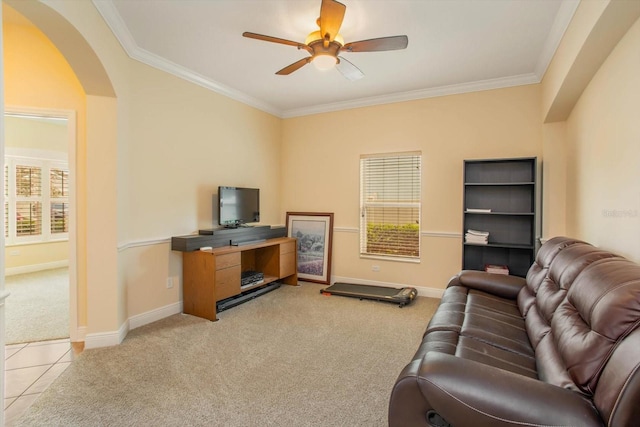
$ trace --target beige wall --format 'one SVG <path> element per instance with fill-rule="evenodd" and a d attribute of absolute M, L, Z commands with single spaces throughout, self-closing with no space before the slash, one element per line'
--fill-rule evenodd
<path fill-rule="evenodd" d="M 546 71 L 542 91 L 542 97 L 541 108 L 545 117 L 555 115 L 565 117 L 572 107 L 574 97 L 579 95 L 581 89 L 580 85 L 576 85 L 576 75 L 582 78 L 585 74 L 575 69 L 581 50 L 608 4 L 608 0 L 582 1 L 574 15 L 571 23 L 566 31 L 550 65 Z"/>
<path fill-rule="evenodd" d="M 619 43 L 587 87 L 567 121 L 568 166 L 568 233 L 608 249 L 613 250 L 636 261 L 640 261 L 640 129 L 638 119 L 640 115 L 640 19 Z"/>
<path fill-rule="evenodd" d="M 39 244 L 30 244 L 7 246 L 5 249 L 5 275 L 19 274 L 51 268 L 65 267 L 68 263 L 69 246 L 67 241 L 57 241 Z"/>
<path fill-rule="evenodd" d="M 542 184 L 542 229 L 541 238 L 546 239 L 567 234 L 566 225 L 567 173 L 566 122 L 557 122 L 543 125 L 543 143 Z"/>
<path fill-rule="evenodd" d="M 261 189 L 261 221 L 266 224 L 275 224 L 279 219 L 280 142 L 281 124 L 280 119 L 137 62 L 129 64 L 130 90 L 128 94 L 128 146 L 127 161 L 130 166 L 129 175 L 132 179 L 127 183 L 128 199 L 128 231 L 125 243 L 142 239 L 161 238 L 192 233 L 204 228 L 213 228 L 212 195 L 217 193 L 218 185 L 257 187 Z"/>
<path fill-rule="evenodd" d="M 336 227 L 332 275 L 340 277 L 441 289 L 446 285 L 448 279 L 461 268 L 462 222 L 462 169 L 463 159 L 542 156 L 542 128 L 539 117 L 540 101 L 539 84 L 457 95 L 288 119 L 284 120 L 282 161 L 283 215 L 285 211 L 334 211 Z M 406 151 L 421 150 L 423 158 L 423 191 L 421 263 L 384 262 L 360 259 L 358 246 L 359 208 L 359 158 L 361 154 Z M 372 264 L 380 266 L 380 272 L 372 272 Z"/>
<path fill-rule="evenodd" d="M 21 117 L 9 116 L 5 118 L 5 147 L 37 150 L 52 151 L 66 155 L 68 150 L 68 140 L 67 125 L 66 121 L 46 121 Z M 9 104 L 8 108 L 10 111 L 11 107 Z"/>
<path fill-rule="evenodd" d="M 544 237 L 562 234 L 573 236 L 618 253 L 636 261 L 640 261 L 640 190 L 637 185 L 640 177 L 640 128 L 637 123 L 640 109 L 640 25 L 640 3 L 619 1 L 585 1 L 580 4 L 548 70 L 542 83 L 543 100 L 542 106 L 544 158 L 545 162 Z"/>

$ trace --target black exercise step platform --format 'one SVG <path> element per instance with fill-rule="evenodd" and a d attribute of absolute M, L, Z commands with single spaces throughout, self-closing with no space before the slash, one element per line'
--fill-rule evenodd
<path fill-rule="evenodd" d="M 279 288 L 281 284 L 277 282 L 273 282 L 265 286 L 241 294 L 237 296 L 231 297 L 220 301 L 216 303 L 216 309 L 218 313 L 241 304 L 248 301 L 256 298 L 267 293 Z"/>
<path fill-rule="evenodd" d="M 417 296 L 417 290 L 412 287 L 397 288 L 369 285 L 365 285 L 337 282 L 319 292 L 324 295 L 335 295 L 389 302 L 399 304 L 400 307 L 410 304 L 413 299 Z"/>

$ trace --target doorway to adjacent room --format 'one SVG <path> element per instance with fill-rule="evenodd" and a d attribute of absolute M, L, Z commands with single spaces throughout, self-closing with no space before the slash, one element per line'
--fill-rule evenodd
<path fill-rule="evenodd" d="M 10 294 L 5 303 L 6 344 L 14 344 L 70 338 L 70 301 L 71 297 L 70 274 L 71 249 L 76 244 L 71 244 L 72 202 L 74 189 L 70 167 L 69 148 L 75 146 L 75 125 L 74 114 L 68 112 L 21 109 L 15 112 L 8 108 L 5 114 L 5 156 L 4 160 L 5 194 L 5 288 Z"/>

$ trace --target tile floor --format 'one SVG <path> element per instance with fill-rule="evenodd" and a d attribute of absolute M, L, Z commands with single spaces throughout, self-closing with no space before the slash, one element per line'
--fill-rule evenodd
<path fill-rule="evenodd" d="M 8 345 L 5 348 L 5 426 L 11 426 L 19 417 L 37 398 L 70 364 L 82 351 L 82 344 L 71 343 L 69 339 Z"/>

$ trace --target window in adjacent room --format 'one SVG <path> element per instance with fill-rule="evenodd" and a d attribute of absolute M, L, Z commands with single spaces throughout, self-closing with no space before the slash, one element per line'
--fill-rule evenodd
<path fill-rule="evenodd" d="M 386 257 L 410 261 L 419 261 L 420 253 L 421 174 L 421 152 L 408 152 L 404 153 L 362 155 L 360 161 L 361 184 L 360 199 L 360 256 Z"/>
<path fill-rule="evenodd" d="M 5 235 L 7 244 L 17 244 L 25 242 L 41 242 L 68 238 L 69 212 L 69 172 L 66 163 L 41 159 L 5 156 Z"/>
<path fill-rule="evenodd" d="M 69 221 L 69 171 L 64 168 L 59 168 L 53 167 L 49 170 L 50 176 L 50 230 L 52 234 L 57 234 L 68 233 Z"/>

